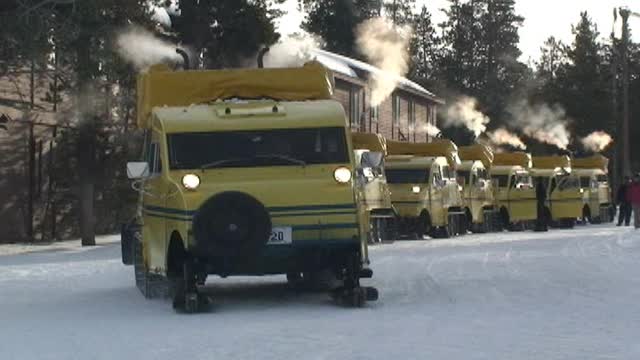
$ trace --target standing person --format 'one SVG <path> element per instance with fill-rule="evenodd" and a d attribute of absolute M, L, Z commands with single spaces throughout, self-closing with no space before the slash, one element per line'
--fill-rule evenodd
<path fill-rule="evenodd" d="M 640 173 L 638 173 L 629 187 L 627 191 L 627 197 L 633 209 L 634 217 L 634 225 L 635 229 L 640 228 Z"/>
<path fill-rule="evenodd" d="M 631 205 L 628 198 L 628 190 L 631 184 L 631 179 L 629 176 L 625 176 L 624 181 L 618 189 L 617 194 L 617 202 L 619 207 L 618 216 L 618 221 L 617 226 L 621 226 L 624 220 L 625 226 L 630 226 L 631 210 L 632 212 Z"/>
<path fill-rule="evenodd" d="M 545 213 L 546 192 L 546 188 L 544 184 L 544 178 L 538 178 L 536 184 L 537 213 L 537 217 L 536 222 L 535 231 L 542 231 L 540 232 L 548 231 L 548 220 Z"/>

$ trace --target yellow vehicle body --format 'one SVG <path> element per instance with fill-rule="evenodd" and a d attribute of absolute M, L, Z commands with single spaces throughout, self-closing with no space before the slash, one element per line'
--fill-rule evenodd
<path fill-rule="evenodd" d="M 462 199 L 459 187 L 446 159 L 442 157 L 434 157 L 403 155 L 389 155 L 386 160 L 386 169 L 387 179 L 391 193 L 391 200 L 398 217 L 397 222 L 400 233 L 404 234 L 415 233 L 420 237 L 425 234 L 437 237 L 448 237 L 454 235 L 459 231 L 460 219 L 465 215 L 462 209 Z"/>
<path fill-rule="evenodd" d="M 514 152 L 512 153 L 498 153 L 494 154 L 493 162 L 489 172 L 494 190 L 494 194 L 502 223 L 504 227 L 518 229 L 527 226 L 537 218 L 536 195 L 529 171 L 532 165 L 531 155 L 523 152 Z"/>
<path fill-rule="evenodd" d="M 472 231 L 481 232 L 491 231 L 497 212 L 496 200 L 494 194 L 494 189 L 491 184 L 491 180 L 488 174 L 488 170 L 493 162 L 494 154 L 488 146 L 481 144 L 475 144 L 470 146 L 460 147 L 458 152 L 462 162 L 458 167 L 457 171 L 459 182 L 462 186 L 462 192 L 465 205 L 465 211 L 470 222 Z"/>
<path fill-rule="evenodd" d="M 494 190 L 488 177 L 488 173 L 485 167 L 481 161 L 463 160 L 457 170 L 458 182 L 462 187 L 462 195 L 468 220 L 471 225 L 471 230 L 475 232 L 486 232 L 491 231 L 494 217 L 496 213 L 496 204 L 494 196 Z"/>
<path fill-rule="evenodd" d="M 356 166 L 356 190 L 359 208 L 365 215 L 366 226 L 370 243 L 374 243 L 392 240 L 392 222 L 395 217 L 395 213 L 391 201 L 391 197 L 384 170 L 384 158 L 386 154 L 386 145 L 385 140 L 380 134 L 364 133 L 355 133 L 351 133 Z"/>
<path fill-rule="evenodd" d="M 575 177 L 570 176 L 572 171 L 570 158 L 567 156 L 546 156 L 544 157 L 533 157 L 533 167 L 531 171 L 532 176 L 543 182 L 546 189 L 545 211 L 547 219 L 553 223 L 561 226 L 572 227 L 576 220 L 582 216 L 583 202 L 583 195 L 581 191 L 579 180 Z"/>
<path fill-rule="evenodd" d="M 209 273 L 224 277 L 234 275 L 299 274 L 329 270 L 349 276 L 353 299 L 360 275 L 367 277 L 367 250 L 364 214 L 358 209 L 351 170 L 355 165 L 345 112 L 339 103 L 331 99 L 332 81 L 323 67 L 313 64 L 301 68 L 277 69 L 173 72 L 158 66 L 138 79 L 139 125 L 146 133 L 144 158 L 150 173 L 139 182 L 141 239 L 142 273 L 186 282 L 186 289 L 195 288 Z"/>
<path fill-rule="evenodd" d="M 583 194 L 583 212 L 582 216 L 583 220 L 594 223 L 609 222 L 613 220 L 615 210 L 613 206 L 611 189 L 609 185 L 608 175 L 608 159 L 600 154 L 585 158 L 572 158 L 571 161 L 573 170 L 571 176 L 578 177 Z"/>

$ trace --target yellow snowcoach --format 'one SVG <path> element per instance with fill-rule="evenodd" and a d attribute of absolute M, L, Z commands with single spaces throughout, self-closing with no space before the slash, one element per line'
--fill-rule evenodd
<path fill-rule="evenodd" d="M 399 232 L 405 235 L 416 233 L 419 239 L 425 234 L 435 237 L 449 237 L 466 231 L 465 216 L 460 189 L 455 177 L 455 168 L 460 162 L 455 144 L 445 139 L 431 143 L 408 143 L 393 141 L 387 141 L 388 154 L 385 171 L 391 194 L 391 201 L 398 215 L 397 224 Z"/>
<path fill-rule="evenodd" d="M 488 146 L 481 144 L 476 144 L 459 148 L 459 155 L 461 159 L 461 163 L 458 167 L 457 172 L 458 179 L 463 188 L 462 192 L 465 205 L 465 212 L 467 215 L 467 220 L 470 224 L 472 232 L 486 232 L 494 230 L 494 224 L 497 216 L 497 209 L 494 197 L 494 191 L 488 173 L 493 161 L 494 156 L 492 151 Z"/>
<path fill-rule="evenodd" d="M 575 176 L 579 179 L 583 197 L 583 203 L 582 218 L 585 222 L 596 223 L 613 221 L 615 214 L 615 209 L 613 205 L 611 189 L 609 185 L 608 172 L 608 165 L 609 159 L 599 154 L 590 157 L 582 158 L 571 158 L 572 172 L 571 176 Z"/>
<path fill-rule="evenodd" d="M 127 164 L 128 174 L 140 194 L 139 215 L 135 222 L 123 229 L 123 262 L 135 265 L 136 283 L 146 297 L 172 293 L 174 307 L 193 313 L 209 301 L 199 290 L 209 274 L 218 276 L 285 274 L 290 281 L 299 282 L 320 278 L 319 274 L 333 273 L 339 286 L 331 294 L 349 305 L 360 306 L 368 300 L 377 300 L 377 290 L 360 285 L 360 279 L 373 276 L 368 266 L 366 236 L 363 230 L 364 223 L 357 212 L 352 171 L 354 164 L 350 135 L 342 106 L 332 99 L 333 81 L 331 73 L 318 63 L 312 62 L 300 68 L 172 71 L 160 64 L 138 77 L 138 127 L 145 131 L 144 155 L 140 161 Z"/>
<path fill-rule="evenodd" d="M 531 227 L 537 217 L 536 198 L 536 194 L 529 170 L 532 166 L 532 159 L 530 154 L 522 152 L 513 152 L 511 153 L 495 153 L 492 165 L 490 169 L 490 175 L 494 189 L 494 194 L 502 227 L 512 230 L 522 230 Z"/>
<path fill-rule="evenodd" d="M 561 227 L 572 228 L 575 224 L 576 220 L 582 216 L 583 202 L 579 179 L 570 175 L 572 170 L 570 157 L 566 156 L 549 156 L 533 157 L 533 167 L 531 171 L 532 176 L 538 181 L 542 181 L 546 191 L 544 217 L 548 224 Z"/>
<path fill-rule="evenodd" d="M 392 240 L 392 232 L 395 215 L 391 202 L 391 197 L 384 170 L 384 159 L 387 154 L 385 139 L 378 134 L 355 132 L 351 134 L 354 150 L 356 169 L 356 188 L 359 208 L 364 212 L 369 231 L 369 242 L 373 243 Z"/>

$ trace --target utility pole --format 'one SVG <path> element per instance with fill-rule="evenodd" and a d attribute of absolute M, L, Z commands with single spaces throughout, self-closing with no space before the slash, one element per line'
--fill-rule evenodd
<path fill-rule="evenodd" d="M 628 19 L 630 15 L 630 10 L 624 8 L 620 8 L 619 12 L 622 18 L 623 23 L 622 34 L 622 50 L 621 50 L 623 64 L 623 114 L 622 129 L 621 133 L 622 137 L 622 169 L 623 175 L 631 175 L 630 160 L 629 133 L 629 67 L 628 58 L 629 36 Z"/>
<path fill-rule="evenodd" d="M 618 61 L 619 55 L 615 35 L 615 28 L 617 20 L 617 13 L 618 9 L 614 8 L 613 16 L 614 18 L 613 26 L 611 34 L 611 75 L 612 81 L 611 86 L 612 115 L 611 113 L 610 129 L 613 129 L 613 135 L 615 140 L 613 152 L 612 177 L 612 184 L 617 187 L 620 183 L 620 151 L 620 144 L 619 139 L 621 134 L 620 129 L 618 110 L 618 79 Z"/>

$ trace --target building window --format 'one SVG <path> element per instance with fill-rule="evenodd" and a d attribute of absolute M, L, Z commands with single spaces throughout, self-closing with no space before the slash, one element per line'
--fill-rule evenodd
<path fill-rule="evenodd" d="M 359 126 L 360 122 L 361 107 L 360 96 L 360 89 L 352 89 L 350 92 L 350 121 L 351 127 L 355 127 Z"/>
<path fill-rule="evenodd" d="M 401 100 L 400 96 L 394 95 L 393 98 L 393 116 L 392 120 L 393 124 L 397 125 L 400 123 L 401 109 Z"/>
<path fill-rule="evenodd" d="M 413 142 L 417 141 L 416 140 L 416 126 L 415 122 L 416 118 L 415 109 L 415 104 L 413 100 L 408 101 L 408 113 L 409 131 L 410 131 L 409 135 L 410 137 L 412 132 L 413 134 Z"/>
<path fill-rule="evenodd" d="M 377 123 L 379 120 L 379 107 L 378 105 L 376 106 L 372 106 L 370 109 L 370 116 L 371 120 L 373 123 Z"/>

